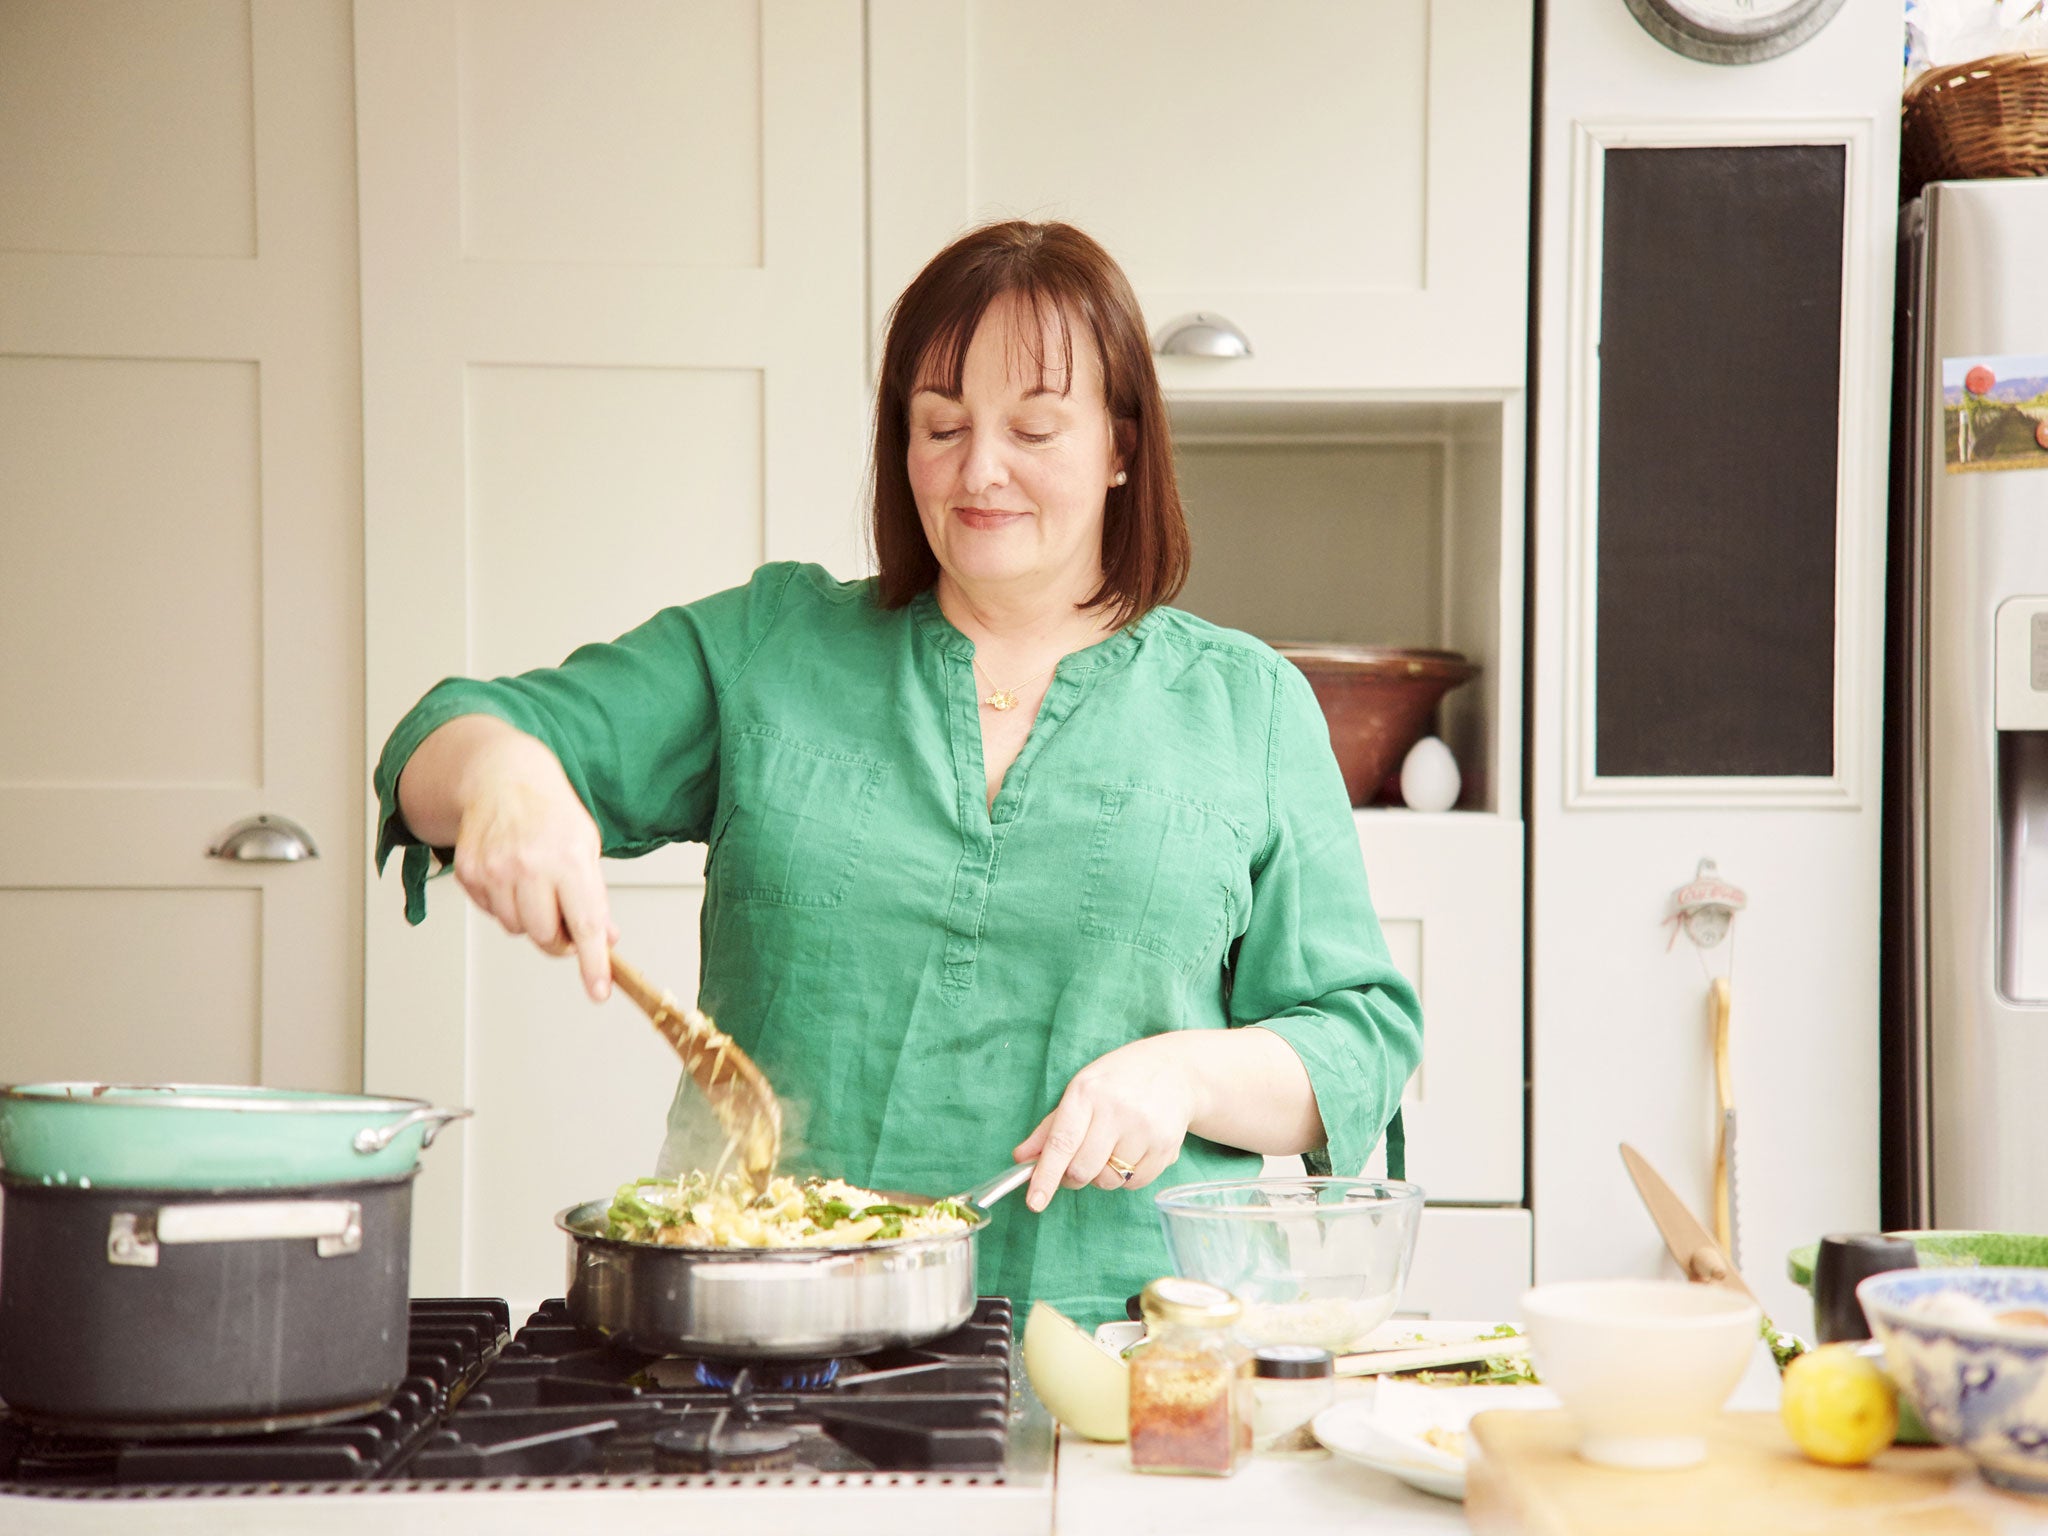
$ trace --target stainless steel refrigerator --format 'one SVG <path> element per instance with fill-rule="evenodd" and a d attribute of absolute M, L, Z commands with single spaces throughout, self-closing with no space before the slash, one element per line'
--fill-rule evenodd
<path fill-rule="evenodd" d="M 1934 183 L 1902 211 L 1895 407 L 1886 804 L 1885 1224 L 2048 1232 L 2048 180 Z"/>

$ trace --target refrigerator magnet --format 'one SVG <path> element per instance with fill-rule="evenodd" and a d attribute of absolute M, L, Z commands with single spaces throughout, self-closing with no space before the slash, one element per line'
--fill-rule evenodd
<path fill-rule="evenodd" d="M 1942 395 L 1946 466 L 1949 473 L 2048 468 L 2048 355 L 2028 354 L 1981 357 L 1944 358 L 1942 362 Z"/>

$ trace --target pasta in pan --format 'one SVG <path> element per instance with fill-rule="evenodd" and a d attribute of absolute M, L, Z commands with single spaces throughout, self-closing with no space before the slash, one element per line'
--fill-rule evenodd
<path fill-rule="evenodd" d="M 943 1199 L 924 1206 L 908 1206 L 838 1180 L 775 1178 L 759 1194 L 737 1174 L 714 1180 L 702 1172 L 690 1172 L 675 1180 L 643 1179 L 621 1186 L 609 1207 L 607 1235 L 615 1239 L 693 1248 L 784 1248 L 835 1247 L 939 1235 L 966 1229 L 975 1223 L 973 1212 L 957 1202 Z"/>

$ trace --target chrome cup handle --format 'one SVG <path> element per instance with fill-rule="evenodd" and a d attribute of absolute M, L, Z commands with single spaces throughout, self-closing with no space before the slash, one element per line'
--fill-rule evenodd
<path fill-rule="evenodd" d="M 383 1151 L 401 1134 L 416 1124 L 426 1124 L 421 1139 L 421 1147 L 430 1146 L 442 1125 L 451 1121 L 472 1116 L 473 1110 L 430 1107 L 422 1107 L 382 1127 L 366 1127 L 355 1135 L 352 1144 L 355 1153 L 368 1155 Z"/>
<path fill-rule="evenodd" d="M 1011 1166 L 1003 1172 L 955 1198 L 958 1202 L 970 1204 L 985 1211 L 1004 1196 L 1026 1183 L 1037 1165 L 1035 1158 Z"/>

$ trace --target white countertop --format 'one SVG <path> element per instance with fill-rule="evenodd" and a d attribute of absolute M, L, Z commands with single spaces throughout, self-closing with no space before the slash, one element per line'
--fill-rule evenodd
<path fill-rule="evenodd" d="M 1336 1456 L 1307 1461 L 1253 1456 L 1232 1477 L 1164 1476 L 1131 1472 L 1126 1446 L 1093 1444 L 1061 1432 L 1055 1486 L 1056 1536 L 1183 1536 L 1208 1530 L 1271 1531 L 1285 1534 L 1343 1532 L 1348 1536 L 1428 1536 L 1469 1531 L 1462 1504 L 1419 1492 L 1394 1477 Z M 1768 1350 L 1760 1342 L 1749 1369 L 1728 1405 L 1738 1409 L 1776 1409 L 1779 1377 Z M 1340 1381 L 1338 1402 L 1372 1393 L 1376 1384 L 1370 1381 Z"/>
<path fill-rule="evenodd" d="M 1132 1472 L 1126 1445 L 1095 1444 L 1060 1431 L 1055 1486 L 1055 1536 L 1184 1536 L 1209 1529 L 1256 1530 L 1296 1533 L 1371 1531 L 1376 1536 L 1468 1531 L 1462 1505 L 1416 1491 L 1394 1477 L 1333 1455 L 1307 1460 L 1253 1455 L 1230 1477 L 1156 1475 Z M 1346 1380 L 1338 1382 L 1338 1402 L 1371 1395 L 1375 1385 L 1371 1380 Z"/>
<path fill-rule="evenodd" d="M 1130 1472 L 1124 1446 L 1098 1445 L 1062 1437 L 1055 1490 L 1057 1536 L 1184 1536 L 1207 1530 L 1269 1530 L 1286 1534 L 1371 1531 L 1372 1536 L 1404 1536 L 1468 1531 L 1462 1505 L 1419 1492 L 1390 1476 L 1334 1456 L 1312 1461 L 1253 1458 L 1232 1478 L 1155 1476 Z"/>

